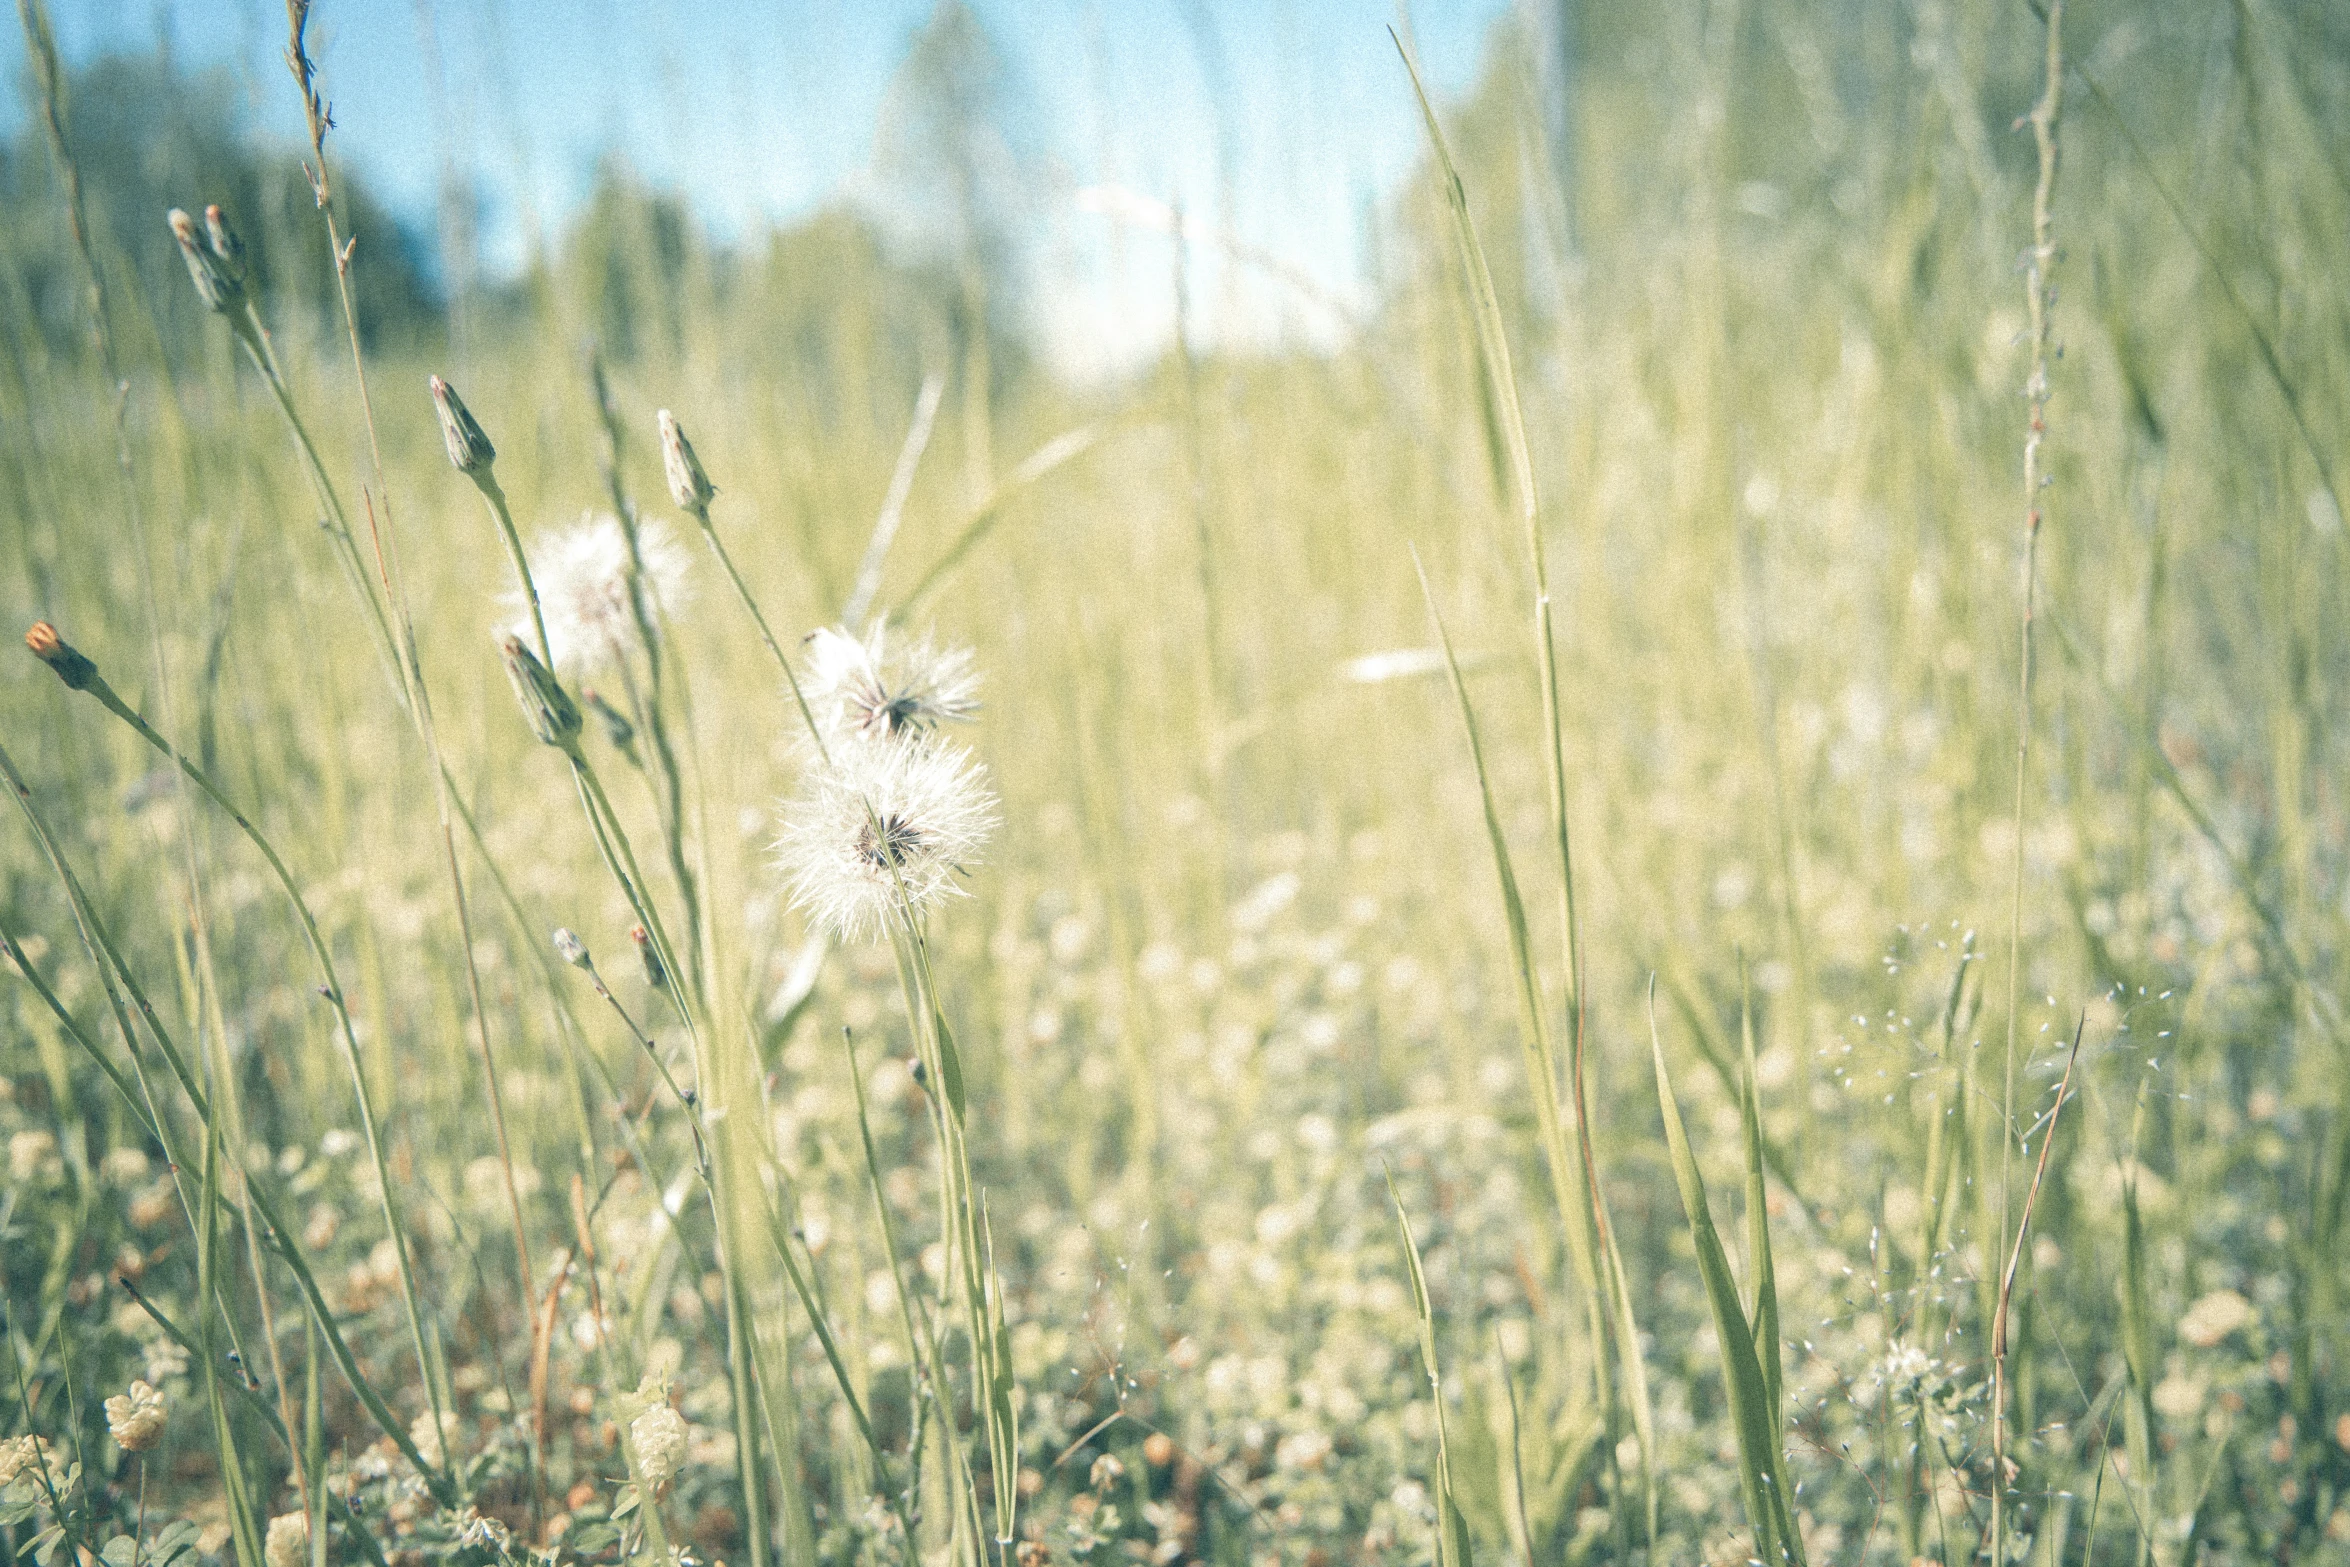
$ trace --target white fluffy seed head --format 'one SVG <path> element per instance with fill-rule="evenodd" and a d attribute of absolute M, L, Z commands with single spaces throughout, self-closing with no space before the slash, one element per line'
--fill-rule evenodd
<path fill-rule="evenodd" d="M 917 917 L 962 890 L 962 874 L 976 863 L 997 821 L 997 803 L 980 764 L 965 748 L 930 734 L 908 732 L 893 740 L 843 734 L 831 744 L 831 760 L 811 765 L 802 792 L 784 806 L 777 852 L 793 902 L 805 916 L 844 942 L 880 935 L 901 906 Z"/>
<path fill-rule="evenodd" d="M 629 589 L 630 559 L 627 537 L 620 519 L 608 513 L 588 512 L 572 527 L 541 538 L 531 552 L 532 572 L 558 673 L 574 678 L 611 665 L 636 638 L 636 623 Z M 638 523 L 637 540 L 646 610 L 656 620 L 679 612 L 689 600 L 688 557 L 661 522 L 649 520 Z M 521 620 L 511 629 L 529 639 L 528 606 L 518 590 L 505 595 L 504 602 Z"/>
<path fill-rule="evenodd" d="M 805 689 L 812 713 L 830 743 L 843 737 L 885 741 L 919 738 L 944 723 L 967 721 L 978 712 L 978 677 L 968 648 L 940 648 L 929 640 L 891 640 L 878 622 L 860 638 L 840 629 L 817 630 L 808 640 L 809 679 Z"/>

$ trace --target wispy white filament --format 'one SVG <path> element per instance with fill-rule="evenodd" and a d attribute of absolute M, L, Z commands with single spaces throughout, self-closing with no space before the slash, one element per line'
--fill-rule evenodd
<path fill-rule="evenodd" d="M 844 942 L 881 935 L 902 910 L 918 918 L 946 898 L 962 894 L 962 874 L 977 861 L 997 821 L 997 804 L 980 763 L 963 747 L 933 735 L 903 732 L 895 740 L 845 733 L 831 748 L 831 760 L 811 765 L 801 793 L 783 806 L 776 850 L 794 903 L 808 919 Z"/>
<path fill-rule="evenodd" d="M 561 673 L 576 677 L 604 668 L 620 658 L 637 632 L 628 584 L 630 559 L 626 535 L 617 516 L 590 512 L 571 528 L 540 538 L 529 554 L 554 663 Z M 661 522 L 643 521 L 636 531 L 647 610 L 657 617 L 678 612 L 688 600 L 688 557 Z M 528 639 L 527 607 L 518 591 L 506 594 L 504 602 L 526 622 L 518 631 Z"/>
<path fill-rule="evenodd" d="M 862 638 L 837 629 L 818 630 L 808 640 L 809 680 L 806 689 L 811 711 L 829 742 L 843 738 L 898 740 L 925 735 L 942 723 L 968 720 L 977 712 L 978 679 L 969 649 L 941 649 L 929 641 L 892 641 L 878 622 Z"/>

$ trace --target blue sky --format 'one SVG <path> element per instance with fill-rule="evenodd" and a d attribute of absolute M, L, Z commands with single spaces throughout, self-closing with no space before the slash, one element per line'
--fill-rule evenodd
<path fill-rule="evenodd" d="M 584 193 L 599 154 L 616 149 L 650 180 L 683 193 L 714 232 L 732 238 L 803 215 L 841 196 L 885 197 L 870 165 L 884 91 L 933 0 L 678 5 L 586 0 L 322 0 L 312 19 L 312 48 L 338 124 L 331 145 L 420 229 L 429 229 L 444 158 L 462 167 L 484 198 L 484 267 L 509 272 L 523 259 L 532 223 L 557 230 Z M 1163 343 L 1171 316 L 1169 240 L 1079 195 L 1111 183 L 1209 222 L 1216 215 L 1218 130 L 1233 137 L 1234 235 L 1344 299 L 1359 295 L 1364 214 L 1409 171 L 1422 148 L 1415 107 L 1387 34 L 1399 11 L 1376 0 L 977 0 L 974 7 L 1017 73 L 1033 106 L 1032 142 L 1052 172 L 1039 242 L 1054 309 L 1043 325 L 1052 355 L 1071 371 L 1112 370 Z M 110 50 L 146 50 L 164 35 L 185 64 L 226 67 L 243 88 L 253 126 L 291 141 L 301 136 L 300 112 L 281 60 L 285 27 L 281 0 L 49 0 L 61 47 L 75 63 Z M 1301 289 L 1258 268 L 1224 269 L 1214 245 L 1193 248 L 1200 329 L 1205 338 L 1332 337 L 1341 324 Z M 1409 23 L 1435 90 L 1451 96 L 1473 83 L 1488 30 L 1512 0 L 1453 0 L 1413 7 Z M 0 118 L 14 128 L 26 115 L 20 69 L 0 85 Z M 1221 121 L 1207 59 L 1229 82 Z"/>

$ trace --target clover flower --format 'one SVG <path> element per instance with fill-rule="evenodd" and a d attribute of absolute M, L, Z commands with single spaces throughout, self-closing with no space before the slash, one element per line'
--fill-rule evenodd
<path fill-rule="evenodd" d="M 417 1414 L 411 1424 L 408 1435 L 418 1454 L 431 1469 L 446 1468 L 447 1456 L 443 1433 L 430 1410 Z"/>
<path fill-rule="evenodd" d="M 644 1482 L 656 1494 L 663 1491 L 684 1464 L 689 1444 L 690 1430 L 684 1418 L 669 1404 L 661 1401 L 632 1419 L 629 1429 L 630 1438 Z"/>
<path fill-rule="evenodd" d="M 45 1438 L 28 1434 L 0 1442 L 0 1486 L 11 1485 L 21 1474 L 54 1466 L 53 1450 Z"/>
<path fill-rule="evenodd" d="M 124 1452 L 139 1453 L 151 1448 L 160 1440 L 167 1418 L 167 1404 L 162 1394 L 146 1380 L 133 1380 L 126 1394 L 112 1396 L 104 1401 L 104 1410 L 110 1435 Z"/>
<path fill-rule="evenodd" d="M 302 1567 L 310 1559 L 308 1516 L 300 1511 L 272 1517 L 267 1527 L 263 1556 L 268 1567 Z"/>

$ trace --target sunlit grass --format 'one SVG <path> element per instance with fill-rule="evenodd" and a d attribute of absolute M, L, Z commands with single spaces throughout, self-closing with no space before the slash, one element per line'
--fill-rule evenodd
<path fill-rule="evenodd" d="M 2017 792 L 2032 148 L 2045 35 L 2032 13 L 1823 15 L 1767 3 L 1730 22 L 1593 23 L 1568 145 L 1523 40 L 1503 34 L 1473 99 L 1429 113 L 1446 151 L 1378 216 L 1379 303 L 1343 349 L 1224 350 L 1081 391 L 968 330 L 968 277 L 899 264 L 831 219 L 682 269 L 627 192 L 454 350 L 363 346 L 329 276 L 205 308 L 160 212 L 87 235 L 109 331 L 99 343 L 42 132 L 19 144 L 0 331 L 0 603 L 62 635 L 0 663 L 0 931 L 7 1349 L 0 1375 L 0 1541 L 282 1563 L 299 1551 L 856 1562 L 1889 1561 L 1970 1561 L 1995 1533 L 2043 1563 L 2318 1558 L 2350 1537 L 2340 1265 L 2350 1134 L 2343 1108 L 2342 516 L 2332 477 L 2350 385 L 2339 25 L 2258 5 L 2203 19 L 2068 17 L 2029 754 Z M 1001 799 L 987 852 L 924 866 L 919 808 L 835 788 L 843 857 L 790 851 L 832 767 L 823 668 L 871 613 L 896 647 L 968 647 L 980 684 L 967 739 Z M 612 514 L 633 572 L 657 523 L 691 561 L 604 626 L 619 656 L 588 673 L 511 595 L 585 510 Z M 849 940 L 791 893 L 808 864 L 874 868 Z M 167 1403 L 160 1446 L 118 1452 L 104 1405 L 142 1379 Z M 447 371 L 495 459 L 455 465 L 426 380 Z M 858 729 L 929 724 L 913 683 L 876 675 Z M 2004 1430 L 1994 1439 L 1992 1334 L 2005 1316 Z M 1995 1524 L 1995 1439 L 2015 1466 Z"/>

